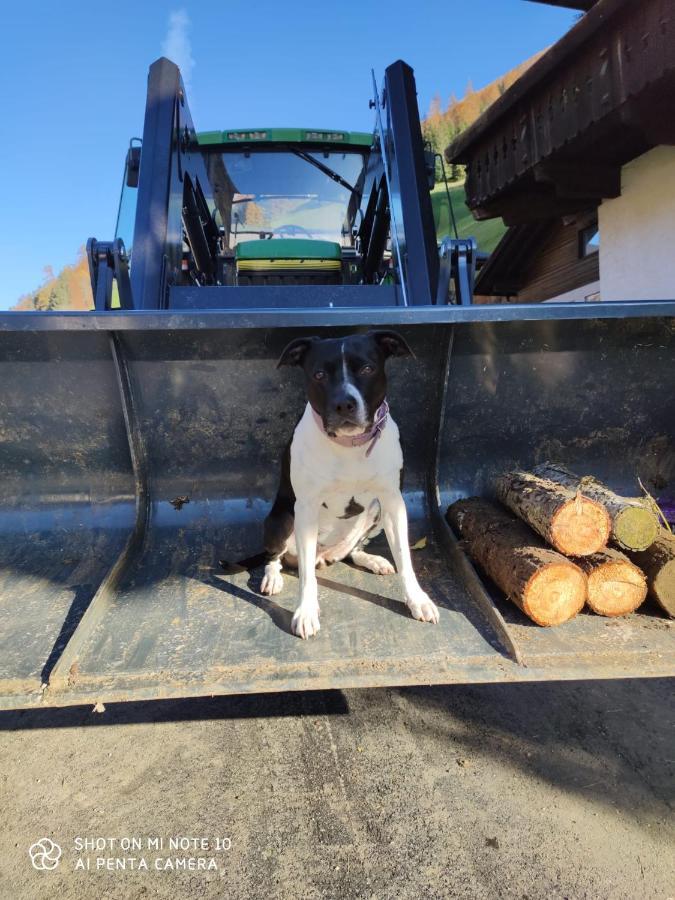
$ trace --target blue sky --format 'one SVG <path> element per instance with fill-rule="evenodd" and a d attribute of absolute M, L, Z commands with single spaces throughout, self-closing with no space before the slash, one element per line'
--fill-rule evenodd
<path fill-rule="evenodd" d="M 147 69 L 150 63 L 168 49 L 184 67 L 191 110 L 198 130 L 234 127 L 298 125 L 370 131 L 373 113 L 368 109 L 371 67 L 379 76 L 389 63 L 401 57 L 415 68 L 420 109 L 425 113 L 433 94 L 462 96 L 469 78 L 478 89 L 561 36 L 575 20 L 576 13 L 519 0 L 387 0 L 347 0 L 341 3 L 255 0 L 201 0 L 197 2 L 117 2 L 107 5 L 78 2 L 3 2 L 4 123 L 0 154 L 3 177 L 0 246 L 3 259 L 0 308 L 8 308 L 23 293 L 40 285 L 46 264 L 56 271 L 73 259 L 89 235 L 108 240 L 113 236 L 125 152 L 130 137 L 142 134 Z"/>

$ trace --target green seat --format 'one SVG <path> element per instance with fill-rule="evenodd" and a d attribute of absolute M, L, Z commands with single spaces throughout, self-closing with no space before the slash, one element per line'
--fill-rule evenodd
<path fill-rule="evenodd" d="M 339 268 L 341 264 L 341 249 L 338 243 L 329 241 L 294 238 L 246 241 L 238 244 L 235 249 L 235 257 L 238 269 L 259 268 L 262 262 L 264 268 L 281 266 L 286 267 L 289 262 L 293 268 Z"/>

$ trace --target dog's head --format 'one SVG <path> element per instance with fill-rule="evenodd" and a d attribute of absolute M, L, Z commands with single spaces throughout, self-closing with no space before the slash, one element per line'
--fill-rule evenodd
<path fill-rule="evenodd" d="M 414 356 L 405 339 L 393 331 L 372 331 L 362 335 L 354 335 L 339 339 L 321 339 L 317 337 L 301 337 L 289 343 L 279 359 L 278 366 L 301 366 L 304 370 L 308 400 L 315 411 L 321 418 L 326 432 L 333 436 L 353 436 L 364 433 L 372 427 L 375 415 L 386 395 L 385 361 L 391 356 Z"/>

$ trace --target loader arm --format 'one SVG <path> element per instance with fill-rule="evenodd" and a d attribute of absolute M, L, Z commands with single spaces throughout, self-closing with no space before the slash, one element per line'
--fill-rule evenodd
<path fill-rule="evenodd" d="M 131 272 L 131 292 L 135 309 L 225 308 L 274 306 L 292 308 L 303 304 L 305 295 L 295 289 L 302 279 L 290 285 L 276 284 L 273 292 L 247 282 L 245 294 L 241 294 L 239 280 L 229 267 L 230 236 L 256 235 L 256 231 L 239 224 L 241 214 L 234 215 L 238 179 L 227 168 L 233 154 L 217 152 L 232 146 L 214 147 L 213 133 L 209 133 L 208 147 L 199 142 L 178 68 L 163 57 L 150 67 L 136 206 Z M 380 96 L 374 101 L 378 123 L 372 147 L 358 148 L 364 158 L 364 169 L 353 183 L 330 164 L 330 152 L 338 149 L 333 141 L 347 137 L 340 145 L 349 151 L 349 135 L 307 131 L 302 143 L 277 144 L 349 193 L 344 226 L 359 239 L 346 241 L 343 273 L 338 285 L 316 285 L 311 305 L 326 307 L 362 305 L 425 305 L 436 302 L 439 262 L 424 151 L 412 69 L 400 61 L 387 68 Z M 260 142 L 261 132 L 252 132 L 235 148 L 251 156 L 271 149 Z M 219 211 L 225 235 L 220 259 L 213 217 L 204 214 L 206 210 Z M 375 184 L 379 195 L 376 221 L 368 213 L 368 202 Z M 387 254 L 392 210 L 396 210 L 391 242 L 395 252 Z M 381 285 L 379 293 L 365 297 L 371 284 Z M 276 236 L 275 230 L 261 226 L 261 236 Z M 365 222 L 374 228 L 373 236 L 363 228 Z M 194 290 L 211 285 L 197 297 Z M 189 250 L 190 265 L 186 265 L 185 247 Z"/>

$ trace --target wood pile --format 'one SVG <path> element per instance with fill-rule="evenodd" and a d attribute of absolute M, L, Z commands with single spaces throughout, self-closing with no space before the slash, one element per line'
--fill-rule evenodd
<path fill-rule="evenodd" d="M 479 497 L 456 501 L 448 510 L 448 520 L 461 535 L 472 557 L 511 600 L 530 618 L 538 624 L 548 626 L 560 624 L 574 617 L 582 608 L 586 599 L 586 577 L 579 567 L 560 554 L 549 548 L 527 526 L 501 507 Z"/>
<path fill-rule="evenodd" d="M 477 497 L 460 500 L 450 506 L 445 517 L 461 539 L 468 554 L 504 593 L 533 621 L 544 626 L 558 625 L 575 617 L 585 604 L 596 614 L 613 617 L 634 613 L 649 594 L 669 616 L 675 617 L 675 536 L 661 526 L 652 500 L 620 496 L 592 476 L 578 476 L 561 465 L 546 463 L 530 471 L 516 470 L 501 474 L 493 485 L 498 503 Z"/>

